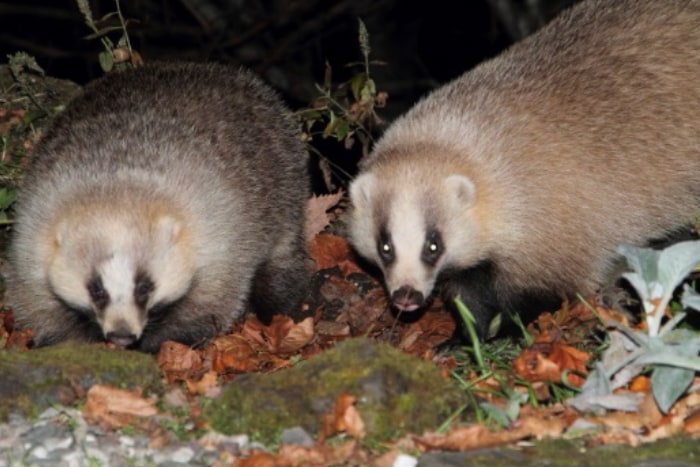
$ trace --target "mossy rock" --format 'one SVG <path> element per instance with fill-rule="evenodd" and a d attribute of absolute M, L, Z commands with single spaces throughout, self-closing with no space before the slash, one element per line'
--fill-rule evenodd
<path fill-rule="evenodd" d="M 95 384 L 105 384 L 128 389 L 141 388 L 147 393 L 162 392 L 161 373 L 152 355 L 132 351 L 112 350 L 96 345 L 73 343 L 65 343 L 55 346 L 21 352 L 4 350 L 0 352 L 0 420 L 5 421 L 10 413 L 18 413 L 25 416 L 32 417 L 54 404 L 70 404 L 83 397 L 89 388 Z"/>
<path fill-rule="evenodd" d="M 435 429 L 459 408 L 469 403 L 466 394 L 450 379 L 442 375 L 433 364 L 403 353 L 395 348 L 366 339 L 350 339 L 321 354 L 288 369 L 265 375 L 246 375 L 237 379 L 226 388 L 219 399 L 212 401 L 203 414 L 215 430 L 229 434 L 248 433 L 265 443 L 277 443 L 282 429 L 300 426 L 310 433 L 319 433 L 322 415 L 331 411 L 338 396 L 347 393 L 357 398 L 356 406 L 366 426 L 368 444 L 397 437 L 406 433 L 419 433 L 428 429 Z"/>

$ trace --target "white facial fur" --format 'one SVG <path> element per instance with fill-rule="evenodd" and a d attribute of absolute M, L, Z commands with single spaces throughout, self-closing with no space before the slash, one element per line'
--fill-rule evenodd
<path fill-rule="evenodd" d="M 429 179 L 419 180 L 409 173 L 401 173 L 402 179 L 395 171 L 388 180 L 373 172 L 365 172 L 356 178 L 350 187 L 350 195 L 354 208 L 351 223 L 351 240 L 359 253 L 376 263 L 383 271 L 386 287 L 390 296 L 402 287 L 409 287 L 419 292 L 426 298 L 431 295 L 438 275 L 445 267 L 471 261 L 471 257 L 477 255 L 472 244 L 478 249 L 478 226 L 470 220 L 470 211 L 476 200 L 476 189 L 473 182 L 466 176 L 454 174 L 441 178 L 434 184 Z M 441 236 L 443 252 L 435 265 L 426 265 L 421 257 L 426 244 L 426 236 L 430 228 L 437 230 Z M 377 250 L 379 231 L 383 226 L 390 236 L 395 256 L 392 264 L 384 265 Z"/>
<path fill-rule="evenodd" d="M 47 276 L 52 289 L 63 301 L 76 308 L 93 310 L 105 337 L 110 332 L 130 333 L 138 339 L 142 334 L 148 319 L 148 310 L 158 303 L 169 303 L 183 296 L 191 285 L 194 268 L 185 233 L 179 221 L 170 215 L 160 215 L 152 222 L 132 223 L 133 219 L 93 217 L 87 215 L 80 224 L 67 220 L 58 225 L 56 232 L 56 252 L 48 266 Z M 154 287 L 144 307 L 136 303 L 134 291 L 136 276 L 144 273 L 153 283 Z M 99 277 L 103 287 L 109 297 L 108 303 L 102 310 L 95 306 L 86 285 L 94 277 Z"/>

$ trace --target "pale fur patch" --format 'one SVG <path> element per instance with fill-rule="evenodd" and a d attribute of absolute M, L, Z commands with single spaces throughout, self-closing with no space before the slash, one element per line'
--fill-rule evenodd
<path fill-rule="evenodd" d="M 110 297 L 110 301 L 101 318 L 98 312 L 98 320 L 105 335 L 126 325 L 129 331 L 139 338 L 145 326 L 145 313 L 141 313 L 138 307 L 134 302 L 134 279 L 136 272 L 133 256 L 123 251 L 116 251 L 111 258 L 101 265 L 98 271 L 102 279 L 102 283 Z"/>
<path fill-rule="evenodd" d="M 427 273 L 425 265 L 421 262 L 421 253 L 425 243 L 426 233 L 426 223 L 424 211 L 424 202 L 419 199 L 415 191 L 402 189 L 394 192 L 387 228 L 390 233 L 395 251 L 395 261 L 384 271 L 386 284 L 390 294 L 404 286 L 408 286 L 422 293 L 426 298 L 431 291 L 435 280 Z"/>

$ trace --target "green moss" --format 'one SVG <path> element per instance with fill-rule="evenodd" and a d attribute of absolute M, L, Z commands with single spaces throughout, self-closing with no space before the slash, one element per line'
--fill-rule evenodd
<path fill-rule="evenodd" d="M 557 466 L 574 467 L 602 466 L 611 467 L 625 467 L 634 465 L 645 466 L 676 466 L 681 467 L 697 465 L 700 460 L 700 451 L 696 440 L 684 437 L 675 437 L 633 447 L 628 445 L 614 444 L 586 447 L 584 440 L 572 441 L 563 439 L 538 442 L 528 447 L 503 447 L 465 452 L 439 452 L 424 454 L 421 458 L 421 465 L 461 465 L 499 467 L 510 467 L 514 465 L 521 467 Z"/>
<path fill-rule="evenodd" d="M 94 345 L 74 343 L 65 343 L 56 346 L 21 352 L 4 350 L 0 352 L 0 372 L 3 376 L 0 380 L 0 420 L 5 420 L 10 413 L 15 412 L 31 417 L 52 405 L 58 403 L 70 403 L 79 398 L 94 384 L 106 384 L 127 389 L 139 387 L 150 393 L 161 391 L 161 373 L 152 355 L 122 350 L 112 350 Z"/>
<path fill-rule="evenodd" d="M 247 375 L 237 379 L 225 390 L 220 398 L 209 405 L 203 414 L 216 430 L 226 433 L 258 433 L 260 441 L 274 443 L 282 429 L 300 425 L 310 433 L 318 433 L 322 415 L 329 412 L 340 394 L 347 393 L 357 398 L 356 405 L 366 426 L 369 443 L 394 437 L 407 432 L 419 433 L 427 429 L 434 429 L 457 408 L 467 402 L 464 394 L 450 379 L 443 377 L 434 365 L 403 353 L 390 346 L 376 343 L 367 339 L 351 339 L 338 344 L 335 348 L 286 370 L 266 375 Z"/>

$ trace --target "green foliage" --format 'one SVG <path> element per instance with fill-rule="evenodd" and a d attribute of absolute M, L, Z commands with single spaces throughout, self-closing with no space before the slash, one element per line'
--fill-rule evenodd
<path fill-rule="evenodd" d="M 488 372 L 488 368 L 485 366 L 481 351 L 480 341 L 475 328 L 476 320 L 466 306 L 465 306 L 460 297 L 456 297 L 455 302 L 456 306 L 471 341 L 472 346 L 471 348 L 479 369 L 479 373 L 483 375 Z"/>
<path fill-rule="evenodd" d="M 14 202 L 16 198 L 16 189 L 12 188 L 0 188 L 0 226 L 7 225 L 12 223 L 8 216 L 8 211 Z"/>
<path fill-rule="evenodd" d="M 674 290 L 700 262 L 700 241 L 680 242 L 661 251 L 623 245 L 619 250 L 633 270 L 623 275 L 636 290 L 641 300 L 647 326 L 646 332 L 633 330 L 619 322 L 609 322 L 609 346 L 582 388 L 581 393 L 571 401 L 572 405 L 581 410 L 603 411 L 607 409 L 624 410 L 635 410 L 641 397 L 636 394 L 613 394 L 614 390 L 624 386 L 634 377 L 644 372 L 650 372 L 652 392 L 660 410 L 666 414 L 671 407 L 688 389 L 696 372 L 700 370 L 700 334 L 698 330 L 679 327 L 687 315 L 684 311 L 677 312 L 664 322 Z M 700 311 L 700 296 L 686 285 L 681 302 L 682 306 L 689 311 Z"/>
<path fill-rule="evenodd" d="M 315 85 L 319 94 L 310 107 L 298 110 L 295 115 L 303 125 L 302 139 L 310 143 L 316 135 L 324 139 L 331 138 L 343 143 L 345 149 L 350 149 L 359 141 L 364 156 L 368 153 L 372 140 L 372 130 L 382 122 L 375 110 L 384 106 L 388 95 L 384 92 L 378 92 L 375 81 L 370 77 L 370 65 L 379 63 L 370 60 L 369 34 L 363 22 L 359 20 L 358 42 L 364 60 L 360 63 L 352 63 L 348 66 L 362 65 L 362 69 L 348 80 L 334 87 L 332 83 L 332 71 L 330 65 L 326 63 L 323 85 Z M 329 161 L 324 155 L 316 153 L 324 160 Z"/>
<path fill-rule="evenodd" d="M 127 30 L 129 21 L 124 18 L 121 12 L 119 0 L 115 0 L 116 11 L 108 14 L 97 20 L 94 19 L 88 0 L 76 0 L 77 5 L 85 20 L 86 25 L 94 32 L 87 37 L 87 39 L 99 39 L 105 49 L 98 56 L 99 63 L 104 72 L 109 72 L 113 70 L 120 71 L 132 67 L 139 66 L 142 62 L 140 55 L 132 49 Z M 122 33 L 116 43 L 112 41 L 108 35 L 116 30 Z M 118 22 L 117 24 L 108 24 L 116 18 Z"/>
<path fill-rule="evenodd" d="M 19 52 L 7 56 L 8 60 L 8 66 L 15 80 L 19 82 L 22 81 L 22 77 L 25 71 L 28 70 L 41 75 L 45 75 L 44 70 L 39 66 L 34 57 L 31 56 L 25 52 Z"/>

